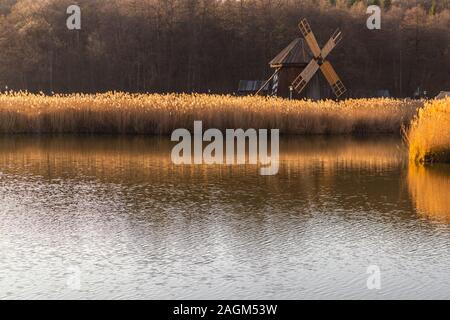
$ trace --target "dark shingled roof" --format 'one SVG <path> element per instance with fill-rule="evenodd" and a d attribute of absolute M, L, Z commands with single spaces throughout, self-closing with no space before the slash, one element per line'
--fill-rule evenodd
<path fill-rule="evenodd" d="M 313 58 L 303 38 L 298 38 L 293 41 L 284 49 L 269 63 L 272 68 L 289 67 L 302 67 L 307 65 Z"/>

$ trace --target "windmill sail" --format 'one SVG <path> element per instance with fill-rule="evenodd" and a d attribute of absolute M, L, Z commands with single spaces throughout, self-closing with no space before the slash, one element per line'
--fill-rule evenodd
<path fill-rule="evenodd" d="M 338 98 L 343 95 L 346 91 L 346 89 L 339 77 L 332 66 L 327 60 L 320 68 L 321 70 L 328 82 L 331 86 L 334 93 Z"/>
<path fill-rule="evenodd" d="M 327 57 L 334 48 L 341 42 L 342 38 L 342 34 L 338 29 L 332 36 L 325 46 L 324 47 L 321 52 L 321 55 L 322 59 L 326 59 Z"/>
<path fill-rule="evenodd" d="M 308 22 L 305 18 L 300 22 L 299 27 L 300 29 L 313 54 L 315 58 L 319 58 L 321 54 L 321 50 Z"/>

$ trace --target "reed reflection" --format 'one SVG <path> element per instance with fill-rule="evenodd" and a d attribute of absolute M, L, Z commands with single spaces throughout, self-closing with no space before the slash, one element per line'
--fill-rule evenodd
<path fill-rule="evenodd" d="M 331 212 L 336 212 L 340 209 L 377 210 L 388 213 L 403 195 L 399 183 L 399 174 L 407 159 L 398 138 L 358 139 L 348 137 L 318 137 L 281 139 L 280 148 L 280 171 L 277 176 L 265 177 L 259 175 L 258 167 L 253 165 L 173 165 L 170 158 L 172 144 L 168 140 L 142 137 L 40 137 L 21 137 L 0 139 L 0 171 L 7 175 L 9 180 L 16 179 L 28 184 L 42 179 L 45 184 L 60 180 L 66 181 L 70 184 L 78 182 L 85 184 L 92 182 L 103 184 L 115 183 L 127 197 L 127 202 L 145 210 L 153 203 L 164 199 L 166 206 L 177 208 L 180 203 L 196 206 L 202 201 L 222 208 L 255 214 L 262 212 L 294 212 L 304 214 L 319 206 Z"/>
<path fill-rule="evenodd" d="M 163 177 L 176 175 L 180 178 L 184 177 L 189 178 L 193 175 L 210 177 L 228 175 L 234 176 L 251 175 L 258 170 L 254 165 L 173 165 L 170 158 L 172 144 L 167 139 L 138 137 L 64 137 L 38 137 L 18 136 L 0 138 L 0 169 L 3 173 L 28 174 L 49 178 L 77 177 L 96 178 L 113 181 L 126 180 L 130 182 L 156 176 Z M 289 175 L 294 172 L 309 170 L 319 166 L 329 175 L 339 169 L 352 169 L 383 170 L 387 168 L 401 166 L 405 160 L 405 154 L 398 139 L 363 140 L 346 137 L 339 138 L 286 138 L 281 141 L 281 149 L 280 160 L 282 164 L 280 175 Z"/>
<path fill-rule="evenodd" d="M 428 168 L 411 164 L 409 168 L 408 177 L 409 190 L 413 201 L 418 213 L 423 217 L 439 221 L 450 222 L 450 165 L 440 165 Z"/>

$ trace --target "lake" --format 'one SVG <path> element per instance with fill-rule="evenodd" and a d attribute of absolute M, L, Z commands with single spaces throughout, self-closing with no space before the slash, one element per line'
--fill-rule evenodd
<path fill-rule="evenodd" d="M 407 152 L 400 139 L 393 137 L 353 138 L 349 137 L 281 138 L 281 164 L 278 176 L 259 176 L 258 166 L 174 166 L 170 159 L 171 143 L 166 138 L 126 137 L 54 137 L 0 136 L 0 299 L 317 299 L 450 298 L 450 166 L 419 168 L 408 165 Z M 381 290 L 369 290 L 367 285 L 369 265 L 380 269 Z"/>

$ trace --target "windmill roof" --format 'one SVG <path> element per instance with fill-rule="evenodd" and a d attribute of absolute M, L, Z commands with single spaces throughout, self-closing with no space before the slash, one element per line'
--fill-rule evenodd
<path fill-rule="evenodd" d="M 269 63 L 272 68 L 286 67 L 305 66 L 311 61 L 312 57 L 309 50 L 306 45 L 305 41 L 301 38 L 298 38 L 293 41 L 284 49 Z"/>

